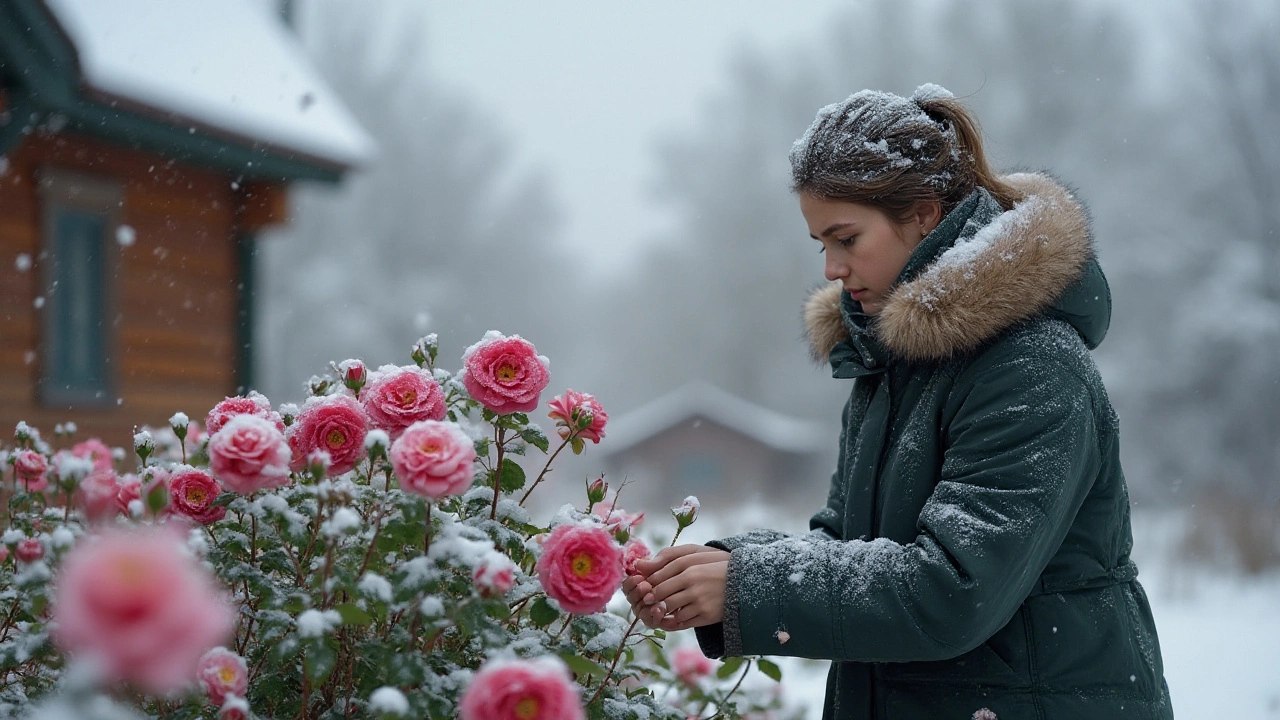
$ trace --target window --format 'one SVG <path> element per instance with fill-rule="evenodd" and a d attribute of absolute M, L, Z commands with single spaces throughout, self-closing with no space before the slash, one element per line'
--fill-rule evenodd
<path fill-rule="evenodd" d="M 43 288 L 41 311 L 43 315 L 40 397 L 45 404 L 72 405 L 105 405 L 114 401 L 113 379 L 112 286 L 115 259 L 114 244 L 107 240 L 116 227 L 120 197 L 119 186 L 109 181 L 59 170 L 45 170 L 40 173 L 41 202 L 44 217 Z"/>

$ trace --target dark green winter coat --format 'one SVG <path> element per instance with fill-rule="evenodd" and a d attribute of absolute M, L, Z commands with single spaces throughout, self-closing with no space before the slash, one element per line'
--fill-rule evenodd
<path fill-rule="evenodd" d="M 836 378 L 853 380 L 827 505 L 810 520 L 811 534 L 789 537 L 761 530 L 712 543 L 730 551 L 724 622 L 698 631 L 705 653 L 719 655 L 786 655 L 833 660 L 823 717 L 838 720 L 968 720 L 984 707 L 1001 719 L 1091 720 L 1173 718 L 1154 623 L 1133 562 L 1127 491 L 1119 460 L 1118 422 L 1090 354 L 1109 327 L 1110 293 L 1092 252 L 1085 211 L 1066 189 L 1043 175 L 1023 174 L 1004 178 L 1027 196 L 1007 214 L 980 188 L 962 203 L 916 249 L 880 315 L 870 318 L 835 284 L 815 293 L 805 310 L 814 352 L 831 363 Z"/>

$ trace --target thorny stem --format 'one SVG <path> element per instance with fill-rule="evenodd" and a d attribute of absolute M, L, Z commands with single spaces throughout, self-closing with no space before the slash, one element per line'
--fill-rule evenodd
<path fill-rule="evenodd" d="M 753 661 L 748 660 L 740 677 L 729 693 L 722 698 L 719 704 L 719 708 L 716 713 L 704 720 L 712 720 L 720 714 L 720 709 L 722 709 L 729 699 L 739 688 L 745 679 L 751 668 Z M 709 697 L 704 703 L 697 716 L 701 718 L 702 714 L 711 702 Z"/>
<path fill-rule="evenodd" d="M 21 598 L 15 598 L 14 602 L 9 612 L 6 617 L 2 630 L 0 630 L 0 643 L 7 639 L 8 633 L 19 606 Z"/>
<path fill-rule="evenodd" d="M 519 503 L 522 506 L 539 483 L 540 484 L 551 469 L 552 464 L 558 455 L 570 442 L 578 434 L 575 430 L 562 440 L 562 442 L 551 455 L 534 482 L 522 497 Z"/>
<path fill-rule="evenodd" d="M 497 450 L 497 459 L 494 471 L 494 493 L 491 514 L 491 520 L 496 520 L 496 515 L 500 492 L 500 487 L 502 471 L 502 466 L 504 458 L 504 447 L 505 435 L 504 428 L 500 427 L 495 427 L 495 434 Z"/>
<path fill-rule="evenodd" d="M 624 635 L 612 664 L 609 669 L 608 673 L 602 681 L 596 692 L 587 704 L 588 706 L 597 700 L 603 692 L 613 674 L 625 648 L 625 644 L 627 639 L 639 621 L 637 616 L 632 622 Z"/>
<path fill-rule="evenodd" d="M 373 522 L 375 528 L 375 532 L 370 542 L 366 552 L 360 569 L 356 575 L 362 578 L 370 563 L 382 528 L 381 523 L 385 510 L 385 503 L 379 502 L 378 512 Z M 428 514 L 427 521 L 429 534 L 430 522 L 430 507 L 428 504 Z"/>

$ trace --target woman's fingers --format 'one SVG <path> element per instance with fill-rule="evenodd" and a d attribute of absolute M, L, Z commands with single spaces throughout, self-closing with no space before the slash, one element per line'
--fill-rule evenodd
<path fill-rule="evenodd" d="M 635 566 L 638 572 L 647 576 L 660 569 L 677 558 L 714 549 L 703 545 L 686 544 L 677 546 L 665 548 L 649 559 L 637 561 Z"/>
<path fill-rule="evenodd" d="M 652 586 L 656 587 L 685 571 L 695 566 L 728 561 L 731 553 L 713 548 L 706 548 L 705 550 L 692 554 L 687 554 L 671 560 L 659 569 L 646 575 L 646 579 Z M 637 565 L 637 570 L 641 569 Z"/>

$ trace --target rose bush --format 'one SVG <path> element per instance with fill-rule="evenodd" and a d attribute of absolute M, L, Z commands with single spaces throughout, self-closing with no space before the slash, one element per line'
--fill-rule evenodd
<path fill-rule="evenodd" d="M 34 703 L 67 716 L 344 719 L 353 717 L 670 719 L 732 717 L 778 711 L 781 701 L 742 682 L 754 666 L 776 679 L 777 668 L 763 660 L 728 659 L 709 677 L 690 684 L 684 658 L 676 668 L 664 653 L 665 634 L 636 625 L 617 592 L 626 564 L 650 554 L 649 546 L 633 536 L 644 515 L 621 509 L 602 478 L 587 484 L 584 504 L 564 506 L 545 524 L 524 508 L 531 492 L 547 478 L 560 451 L 603 439 L 608 416 L 595 398 L 569 390 L 551 402 L 548 414 L 560 436 L 557 447 L 530 417 L 549 381 L 548 364 L 525 339 L 492 333 L 468 350 L 458 375 L 436 367 L 436 340 L 430 335 L 413 347 L 413 365 L 368 371 L 360 360 L 334 364 L 330 374 L 312 378 L 305 403 L 276 405 L 257 393 L 225 399 L 205 415 L 205 427 L 176 412 L 167 428 L 145 428 L 134 437 L 135 463 L 93 438 L 74 445 L 61 426 L 53 444 L 21 422 L 11 447 L 0 448 L 0 718 L 26 717 Z M 673 511 L 677 536 L 694 518 L 695 498 Z M 527 466 L 533 448 L 547 456 L 535 475 Z"/>

